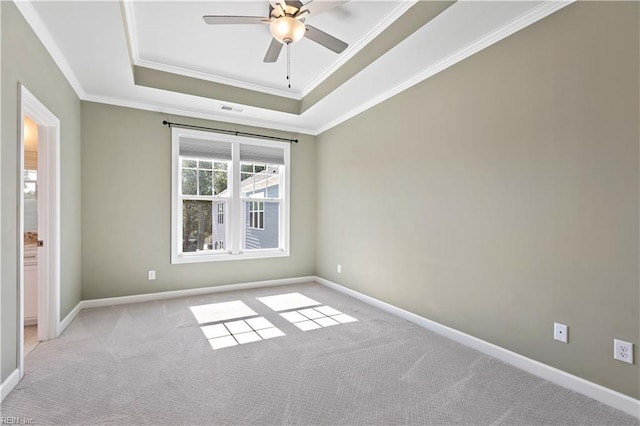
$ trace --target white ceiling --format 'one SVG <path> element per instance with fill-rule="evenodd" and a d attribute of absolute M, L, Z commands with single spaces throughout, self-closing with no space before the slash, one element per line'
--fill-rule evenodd
<path fill-rule="evenodd" d="M 132 64 L 297 99 L 303 97 L 408 9 L 414 1 L 372 1 L 354 0 L 318 15 L 310 17 L 307 22 L 347 42 L 348 48 L 340 56 L 306 39 L 292 46 L 292 89 L 286 87 L 285 49 L 275 64 L 264 64 L 262 60 L 270 40 L 268 26 L 209 26 L 202 21 L 202 14 L 267 15 L 268 1 L 236 1 L 199 2 L 181 1 L 128 1 L 122 3 L 116 1 L 34 2 L 20 1 L 16 4 L 49 51 L 81 99 L 170 113 L 311 134 L 318 134 L 567 5 L 573 1 L 459 1 L 301 114 L 294 114 L 244 105 L 233 105 L 242 109 L 242 113 L 221 111 L 220 106 L 230 102 L 134 85 Z"/>
<path fill-rule="evenodd" d="M 202 15 L 222 15 L 269 16 L 269 1 L 259 1 L 213 2 L 128 2 L 125 9 L 131 37 L 134 62 L 147 67 L 181 74 L 293 98 L 300 99 L 324 79 L 326 70 L 334 68 L 358 50 L 360 40 L 367 39 L 367 35 L 385 28 L 389 22 L 386 18 L 390 15 L 396 18 L 413 3 L 398 1 L 354 1 L 342 4 L 316 15 L 313 11 L 314 3 L 322 5 L 322 1 L 310 2 L 309 7 L 312 12 L 305 22 L 325 31 L 349 44 L 349 49 L 339 55 L 305 38 L 291 46 L 292 87 L 288 90 L 286 78 L 286 49 L 283 49 L 276 63 L 264 63 L 263 59 L 272 37 L 268 25 L 205 25 Z"/>

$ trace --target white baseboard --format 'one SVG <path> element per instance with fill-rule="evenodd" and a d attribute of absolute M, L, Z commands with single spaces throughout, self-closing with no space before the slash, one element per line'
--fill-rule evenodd
<path fill-rule="evenodd" d="M 38 321 L 37 315 L 33 317 L 28 317 L 24 318 L 24 326 L 26 326 L 37 325 Z"/>
<path fill-rule="evenodd" d="M 88 300 L 80 301 L 81 309 L 110 306 L 167 299 L 182 297 L 195 296 L 214 293 L 243 290 L 264 287 L 297 284 L 316 281 L 316 277 L 311 276 L 300 277 L 251 282 L 189 289 L 162 292 L 118 297 Z"/>
<path fill-rule="evenodd" d="M 529 358 L 436 322 L 412 313 L 387 303 L 345 287 L 320 277 L 316 277 L 315 281 L 321 284 L 416 324 L 464 345 L 477 350 L 539 377 L 571 390 L 582 394 L 640 419 L 640 401 L 623 394 Z"/>
<path fill-rule="evenodd" d="M 0 384 L 0 401 L 4 400 L 15 387 L 19 383 L 20 377 L 19 369 L 15 369 L 9 376 L 5 381 Z"/>
<path fill-rule="evenodd" d="M 56 337 L 60 335 L 68 326 L 78 314 L 82 308 L 82 302 L 81 300 L 71 311 L 58 325 Z"/>

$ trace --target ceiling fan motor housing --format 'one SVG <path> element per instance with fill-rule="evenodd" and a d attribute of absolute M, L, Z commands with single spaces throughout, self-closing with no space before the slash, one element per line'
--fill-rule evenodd
<path fill-rule="evenodd" d="M 285 16 L 294 16 L 303 6 L 303 2 L 295 0 L 290 1 L 286 2 L 286 7 L 284 10 Z M 275 8 L 270 3 L 269 10 L 269 16 L 275 19 L 283 16 L 281 12 L 281 7 Z"/>

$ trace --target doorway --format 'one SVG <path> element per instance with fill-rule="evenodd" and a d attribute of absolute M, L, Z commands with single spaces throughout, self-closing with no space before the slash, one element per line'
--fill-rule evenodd
<path fill-rule="evenodd" d="M 23 235 L 24 253 L 23 281 L 24 285 L 24 301 L 23 305 L 24 331 L 24 357 L 29 354 L 39 342 L 37 333 L 38 321 L 38 276 L 37 272 L 38 212 L 38 124 L 26 114 L 23 121 L 24 156 L 23 173 L 23 214 L 24 231 Z"/>
<path fill-rule="evenodd" d="M 25 86 L 19 85 L 19 119 L 18 128 L 19 178 L 18 182 L 19 204 L 18 226 L 19 258 L 19 331 L 18 354 L 20 378 L 24 376 L 24 358 L 28 349 L 35 343 L 58 337 L 60 325 L 60 297 L 59 293 L 60 271 L 60 227 L 59 202 L 60 190 L 59 167 L 60 140 L 59 135 L 60 123 L 57 117 L 32 95 Z M 26 329 L 27 345 L 25 348 L 25 326 L 36 327 Z M 31 333 L 36 335 L 29 340 Z"/>

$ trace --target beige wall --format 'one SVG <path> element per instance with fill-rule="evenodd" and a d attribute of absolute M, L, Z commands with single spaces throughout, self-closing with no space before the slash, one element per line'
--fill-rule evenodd
<path fill-rule="evenodd" d="M 161 121 L 168 121 L 289 137 L 296 135 L 194 119 L 82 101 L 82 241 L 83 245 L 82 266 L 82 299 L 90 299 L 129 295 L 281 278 L 313 275 L 315 255 L 315 137 L 299 135 L 300 142 L 291 147 L 291 256 L 285 258 L 170 265 L 171 203 L 171 131 Z M 153 281 L 147 280 L 147 270 L 155 270 L 157 278 Z"/>
<path fill-rule="evenodd" d="M 625 339 L 640 346 L 639 277 L 639 22 L 638 3 L 577 2 L 318 137 L 318 217 L 316 271 L 320 276 L 508 349 L 639 399 L 640 357 L 633 366 L 612 359 L 613 338 Z M 570 325 L 570 344 L 562 344 L 551 339 L 554 320 Z M 336 274 L 336 264 L 342 264 L 343 274 Z"/>
<path fill-rule="evenodd" d="M 2 78 L 1 82 L 2 126 L 1 156 L 2 162 L 2 265 L 1 286 L 2 300 L 1 319 L 2 327 L 1 356 L 1 379 L 5 380 L 11 372 L 17 368 L 17 322 L 18 290 L 17 220 L 16 211 L 17 196 L 18 160 L 17 124 L 19 119 L 18 100 L 18 83 L 20 82 L 54 114 L 60 119 L 61 125 L 61 267 L 61 318 L 65 317 L 80 301 L 80 101 L 50 56 L 12 2 L 1 2 L 2 14 Z"/>
<path fill-rule="evenodd" d="M 256 131 L 250 128 L 80 101 L 12 3 L 1 2 L 1 194 L 1 380 L 16 368 L 17 270 L 16 235 L 17 81 L 21 81 L 62 121 L 62 318 L 82 299 L 91 299 L 315 274 L 639 399 L 639 355 L 633 367 L 611 359 L 613 337 L 640 343 L 639 234 L 640 187 L 639 160 L 639 3 L 578 3 L 568 7 L 316 138 L 304 135 L 292 149 L 291 258 L 170 265 L 170 131 L 160 123 L 163 119 L 232 129 Z M 570 325 L 570 344 L 555 343 L 551 337 L 554 320 Z M 155 282 L 145 279 L 149 268 L 158 271 Z M 335 273 L 338 262 L 344 273 Z"/>

